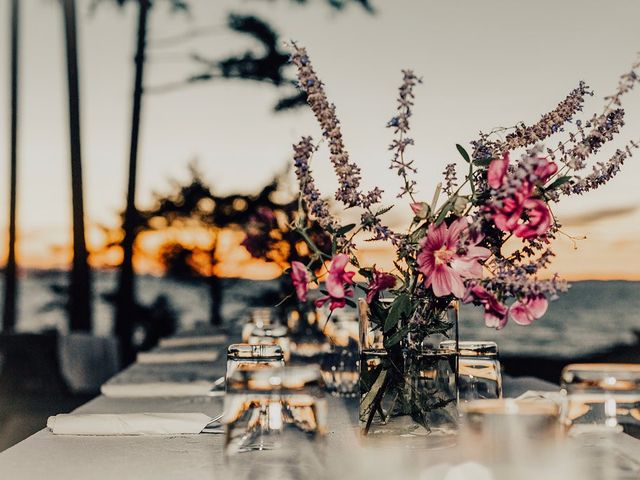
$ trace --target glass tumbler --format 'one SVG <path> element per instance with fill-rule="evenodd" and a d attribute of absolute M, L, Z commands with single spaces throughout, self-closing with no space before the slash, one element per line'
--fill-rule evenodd
<path fill-rule="evenodd" d="M 347 347 L 334 347 L 331 351 L 324 354 L 320 365 L 323 380 L 325 384 L 326 391 L 334 396 L 343 397 L 354 397 L 358 396 L 359 369 L 358 364 L 358 356 L 356 351 Z"/>
<path fill-rule="evenodd" d="M 463 416 L 463 423 L 461 439 L 461 448 L 467 452 L 471 459 L 486 465 L 517 467 L 524 467 L 524 462 L 530 459 L 543 458 L 545 452 L 552 451 L 560 445 L 562 437 L 562 428 L 559 421 L 561 407 L 549 400 L 539 400 L 523 401 L 507 398 L 496 399 L 471 400 L 460 405 Z"/>
<path fill-rule="evenodd" d="M 564 399 L 562 420 L 572 435 L 597 431 L 623 431 L 636 436 L 640 433 L 640 364 L 570 364 L 564 368 L 561 377 L 561 387 Z"/>
<path fill-rule="evenodd" d="M 256 450 L 277 450 L 287 452 L 294 451 L 301 443 L 321 437 L 326 433 L 327 419 L 327 408 L 319 368 L 310 366 L 296 366 L 292 367 L 261 368 L 252 370 L 244 369 L 237 369 L 232 372 L 228 382 L 223 421 L 225 428 L 225 453 L 229 455 Z"/>
<path fill-rule="evenodd" d="M 222 421 L 225 435 L 224 448 L 225 455 L 232 455 L 244 452 L 255 451 L 272 450 L 280 448 L 282 444 L 283 415 L 282 410 L 281 395 L 282 367 L 260 367 L 256 368 L 245 365 L 241 367 L 232 369 L 227 376 L 227 384 Z"/>
<path fill-rule="evenodd" d="M 251 370 L 260 368 L 279 367 L 284 367 L 284 358 L 282 350 L 279 345 L 262 345 L 240 344 L 233 344 L 228 347 L 227 354 L 226 379 L 230 378 L 235 370 L 240 369 Z"/>
<path fill-rule="evenodd" d="M 248 323 L 243 326 L 242 333 L 242 342 L 247 343 L 251 334 L 256 327 L 261 328 L 266 328 L 276 323 L 277 316 L 276 313 L 276 309 L 265 307 L 258 307 L 250 310 Z"/>
<path fill-rule="evenodd" d="M 296 366 L 288 366 L 282 370 L 281 390 L 284 424 L 283 444 L 294 446 L 299 441 L 319 438 L 325 435 L 327 428 L 327 422 L 328 410 L 321 373 L 319 367 L 312 365 L 300 365 Z"/>
<path fill-rule="evenodd" d="M 486 341 L 458 341 L 459 358 L 458 375 L 459 400 L 464 402 L 477 399 L 493 399 L 502 397 L 502 381 L 501 366 L 498 355 L 498 348 L 496 342 Z M 440 342 L 440 348 L 455 348 L 455 341 L 451 340 Z"/>
<path fill-rule="evenodd" d="M 281 347 L 285 361 L 289 361 L 291 349 L 287 326 L 279 325 L 272 325 L 274 326 L 262 327 L 264 328 L 255 327 L 250 335 L 247 343 L 254 345 L 277 345 Z"/>

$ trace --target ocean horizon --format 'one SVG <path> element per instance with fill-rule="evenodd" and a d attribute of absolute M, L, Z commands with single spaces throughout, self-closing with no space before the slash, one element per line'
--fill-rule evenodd
<path fill-rule="evenodd" d="M 550 303 L 547 314 L 532 325 L 524 327 L 511 322 L 501 332 L 485 327 L 481 309 L 465 304 L 460 311 L 460 338 L 470 340 L 492 340 L 497 342 L 502 354 L 569 358 L 582 356 L 618 345 L 633 345 L 636 341 L 635 331 L 640 331 L 640 282 L 619 280 L 591 280 L 573 282 L 569 291 Z M 20 277 L 18 295 L 18 316 L 16 332 L 39 332 L 45 330 L 67 331 L 67 318 L 61 303 L 64 299 L 56 285 L 66 285 L 68 273 L 60 270 L 24 270 Z M 208 285 L 204 279 L 185 281 L 148 275 L 138 275 L 137 298 L 142 305 L 151 305 L 157 297 L 164 294 L 179 316 L 178 329 L 188 329 L 208 321 L 210 308 Z M 278 280 L 265 281 L 225 278 L 222 282 L 223 286 L 222 317 L 226 324 L 236 321 L 257 298 L 278 290 Z M 105 297 L 116 289 L 116 271 L 94 270 L 93 327 L 95 335 L 106 336 L 112 333 L 112 306 Z M 356 318 L 353 309 L 347 309 L 338 315 Z"/>

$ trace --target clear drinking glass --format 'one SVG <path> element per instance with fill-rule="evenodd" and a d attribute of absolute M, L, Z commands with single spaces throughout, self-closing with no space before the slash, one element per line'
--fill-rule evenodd
<path fill-rule="evenodd" d="M 458 385 L 460 401 L 467 401 L 477 399 L 493 399 L 502 397 L 502 383 L 501 366 L 498 355 L 498 348 L 496 342 L 486 341 L 458 341 L 459 358 Z M 455 349 L 455 340 L 448 340 L 440 343 L 440 348 Z"/>
<path fill-rule="evenodd" d="M 284 358 L 282 348 L 278 345 L 262 345 L 240 344 L 233 344 L 228 347 L 227 354 L 226 378 L 231 377 L 234 371 L 238 369 L 242 369 L 251 370 L 261 368 L 284 367 Z"/>
<path fill-rule="evenodd" d="M 284 422 L 284 443 L 288 445 L 295 445 L 298 440 L 321 437 L 326 433 L 328 412 L 321 373 L 318 366 L 306 365 L 289 366 L 282 370 L 281 393 Z"/>
<path fill-rule="evenodd" d="M 291 450 L 302 441 L 323 436 L 326 432 L 327 418 L 327 408 L 319 368 L 310 366 L 298 366 L 282 368 L 235 369 L 229 377 L 223 420 L 225 427 L 225 451 L 227 455 L 256 450 Z"/>
<path fill-rule="evenodd" d="M 562 430 L 559 422 L 560 414 L 560 408 L 556 403 L 546 400 L 522 401 L 511 399 L 481 399 L 470 401 L 460 406 L 464 421 L 464 433 L 462 437 L 477 449 L 481 449 L 486 461 L 490 463 L 508 458 L 517 459 L 527 457 L 532 449 L 558 441 L 562 435 Z"/>
<path fill-rule="evenodd" d="M 352 349 L 344 347 L 334 347 L 331 351 L 324 354 L 321 364 L 322 377 L 325 384 L 326 391 L 334 396 L 343 397 L 356 397 L 358 394 L 359 373 L 358 368 L 358 354 Z"/>
<path fill-rule="evenodd" d="M 255 328 L 265 328 L 274 325 L 277 321 L 278 318 L 276 309 L 272 307 L 257 307 L 250 310 L 248 322 L 242 329 L 242 341 L 247 344 L 251 335 L 251 334 Z"/>
<path fill-rule="evenodd" d="M 279 345 L 283 352 L 285 361 L 288 361 L 290 357 L 290 340 L 288 336 L 288 328 L 282 325 L 273 325 L 261 328 L 257 327 L 254 328 L 249 336 L 248 343 L 254 345 Z"/>
<path fill-rule="evenodd" d="M 319 364 L 323 355 L 331 349 L 331 344 L 328 337 L 329 333 L 326 328 L 326 324 L 321 324 L 319 320 L 319 314 L 317 310 L 313 309 L 309 309 L 301 312 L 295 311 L 290 314 L 288 323 L 291 357 L 297 362 Z"/>
<path fill-rule="evenodd" d="M 571 364 L 564 368 L 561 377 L 561 387 L 564 395 L 563 422 L 572 435 L 595 431 L 624 431 L 633 435 L 640 433 L 640 364 Z"/>
<path fill-rule="evenodd" d="M 224 447 L 226 455 L 258 450 L 271 450 L 279 448 L 282 444 L 283 415 L 282 410 L 281 395 L 282 367 L 250 368 L 233 368 L 227 377 L 227 387 L 224 404 L 224 411 L 222 422 L 225 427 L 225 438 Z"/>
<path fill-rule="evenodd" d="M 527 400 L 505 399 L 480 399 L 462 403 L 459 408 L 463 415 L 459 448 L 461 458 L 465 461 L 487 466 L 493 472 L 490 478 L 503 479 L 546 478 L 585 478 L 581 476 L 564 475 L 567 466 L 560 460 L 565 460 L 566 453 L 562 427 L 559 421 L 561 409 L 557 403 L 546 399 Z M 552 472 L 550 477 L 548 469 Z M 544 470 L 544 476 L 540 476 Z"/>

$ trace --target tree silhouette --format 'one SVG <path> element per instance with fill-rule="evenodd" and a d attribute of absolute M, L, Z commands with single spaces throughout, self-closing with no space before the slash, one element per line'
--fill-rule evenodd
<path fill-rule="evenodd" d="M 190 179 L 185 182 L 172 182 L 172 189 L 164 195 L 157 194 L 154 207 L 140 212 L 137 217 L 136 235 L 146 232 L 162 232 L 172 228 L 196 228 L 207 233 L 209 237 L 208 247 L 201 248 L 184 245 L 173 239 L 164 243 L 160 249 L 158 259 L 164 266 L 167 275 L 183 280 L 189 280 L 201 276 L 207 278 L 211 300 L 210 322 L 215 326 L 221 323 L 220 308 L 223 294 L 222 283 L 217 274 L 219 240 L 222 232 L 232 230 L 244 233 L 245 238 L 242 244 L 253 257 L 277 263 L 284 271 L 294 259 L 307 263 L 310 257 L 303 240 L 291 226 L 297 220 L 298 198 L 290 194 L 288 200 L 282 201 L 286 175 L 279 175 L 254 195 L 235 194 L 223 196 L 216 195 L 204 179 L 196 164 L 190 164 Z M 329 251 L 332 245 L 319 225 L 309 223 L 308 231 L 317 245 Z M 117 247 L 122 240 L 122 234 L 106 232 L 111 240 L 105 248 Z"/>
<path fill-rule="evenodd" d="M 18 54 L 19 32 L 19 0 L 12 0 L 11 5 L 11 81 L 11 105 L 10 120 L 11 124 L 10 131 L 10 191 L 9 214 L 8 256 L 5 271 L 5 276 L 3 312 L 3 332 L 11 332 L 15 328 L 16 320 L 17 272 L 15 247 L 16 243 L 16 208 L 17 186 L 17 143 L 18 109 L 18 87 L 19 59 Z"/>
<path fill-rule="evenodd" d="M 131 345 L 132 331 L 132 320 L 135 310 L 135 280 L 133 266 L 133 259 L 137 211 L 135 204 L 138 161 L 138 151 L 143 92 L 143 82 L 145 66 L 149 13 L 154 3 L 150 0 L 94 0 L 93 7 L 105 1 L 113 1 L 122 8 L 126 3 L 135 2 L 138 7 L 138 14 L 136 36 L 136 51 L 134 59 L 135 71 L 133 91 L 132 113 L 126 202 L 123 225 L 124 237 L 122 244 L 123 259 L 119 272 L 116 298 L 115 327 L 115 332 L 120 340 L 122 359 L 125 364 L 131 363 L 134 359 L 134 350 Z M 181 0 L 168 0 L 174 11 L 187 11 L 187 3 Z"/>
<path fill-rule="evenodd" d="M 73 257 L 69 291 L 69 312 L 70 330 L 91 331 L 91 281 L 85 235 L 81 150 L 80 107 L 80 99 L 78 73 L 77 44 L 75 0 L 63 0 L 67 64 L 69 120 L 71 176 L 73 230 Z"/>
<path fill-rule="evenodd" d="M 126 203 L 123 226 L 124 236 L 122 244 L 123 260 L 119 270 L 115 322 L 115 331 L 120 340 L 124 363 L 133 361 L 133 350 L 130 346 L 131 332 L 131 320 L 135 304 L 135 279 L 133 265 L 133 259 L 136 230 L 140 223 L 139 214 L 135 206 L 138 142 L 143 93 L 143 80 L 147 43 L 147 24 L 149 13 L 154 2 L 150 0 L 94 0 L 93 5 L 107 1 L 114 1 L 120 6 L 135 1 L 138 6 L 138 14 L 132 118 L 128 181 Z M 293 85 L 293 80 L 285 77 L 282 72 L 287 63 L 288 55 L 277 48 L 278 36 L 270 26 L 253 16 L 244 16 L 231 14 L 229 18 L 228 25 L 231 30 L 250 35 L 263 44 L 265 52 L 262 56 L 248 51 L 244 55 L 231 57 L 217 61 L 211 61 L 195 54 L 193 58 L 200 66 L 204 66 L 205 70 L 181 83 L 186 84 L 220 77 L 230 79 L 240 79 L 264 82 L 269 82 L 276 86 Z M 300 105 L 304 102 L 304 96 L 297 92 L 292 95 L 284 98 L 277 103 L 274 109 L 279 110 Z M 367 0 L 328 0 L 328 4 L 335 9 L 340 10 L 348 3 L 354 2 L 362 5 L 366 9 L 371 10 Z M 187 11 L 187 2 L 180 0 L 168 0 L 175 11 Z M 210 275 L 213 285 L 217 280 L 215 275 Z M 218 287 L 212 287 L 212 291 L 219 291 Z M 210 260 L 215 263 L 215 254 Z M 155 90 L 166 90 L 165 86 Z M 211 251 L 215 252 L 215 244 Z M 307 2 L 299 1 L 302 5 Z"/>

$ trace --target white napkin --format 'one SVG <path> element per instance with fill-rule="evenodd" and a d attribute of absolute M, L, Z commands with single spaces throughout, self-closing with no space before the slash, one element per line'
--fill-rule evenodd
<path fill-rule="evenodd" d="M 118 398 L 143 397 L 169 397 L 200 396 L 207 395 L 213 387 L 213 382 L 207 381 L 194 381 L 192 382 L 155 382 L 133 383 L 106 383 L 101 386 L 101 393 L 107 397 Z"/>
<path fill-rule="evenodd" d="M 141 364 L 179 363 L 198 362 L 215 362 L 219 356 L 219 352 L 214 350 L 171 351 L 167 351 L 157 350 L 159 351 L 146 352 L 142 352 L 137 355 L 137 362 Z"/>
<path fill-rule="evenodd" d="M 212 419 L 203 413 L 137 413 L 135 414 L 61 414 L 47 418 L 47 426 L 55 435 L 158 435 L 181 434 L 199 434 Z"/>
<path fill-rule="evenodd" d="M 201 345 L 219 345 L 226 342 L 227 338 L 225 335 L 205 335 L 201 336 L 190 336 L 166 338 L 159 340 L 159 347 L 179 347 Z"/>

